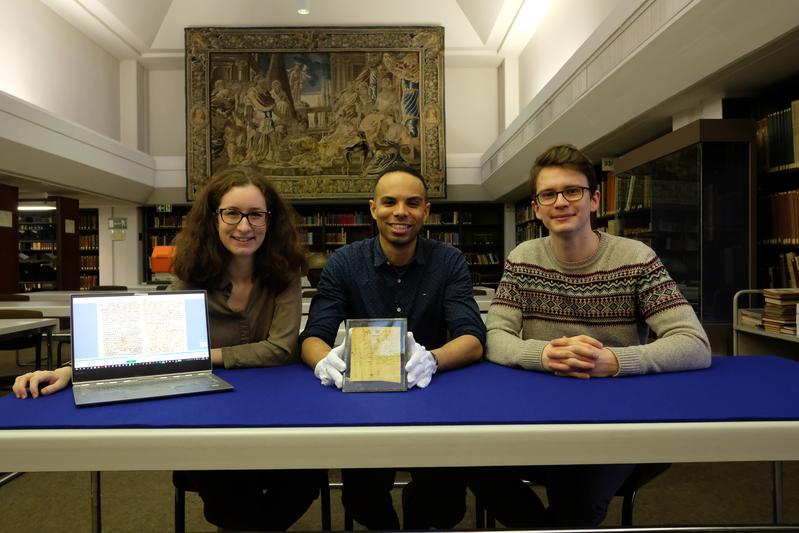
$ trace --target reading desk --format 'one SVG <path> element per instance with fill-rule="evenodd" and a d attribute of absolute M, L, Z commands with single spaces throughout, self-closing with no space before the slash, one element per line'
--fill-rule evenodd
<path fill-rule="evenodd" d="M 745 357 L 714 357 L 711 369 L 613 379 L 575 380 L 499 366 L 486 362 L 435 376 L 430 387 L 401 393 L 349 394 L 320 385 L 310 369 L 296 364 L 284 367 L 217 371 L 236 388 L 231 392 L 76 409 L 69 390 L 35 400 L 17 400 L 9 395 L 0 399 L 0 471 L 233 469 L 466 466 L 485 465 L 751 461 L 799 460 L 799 363 L 771 356 Z"/>

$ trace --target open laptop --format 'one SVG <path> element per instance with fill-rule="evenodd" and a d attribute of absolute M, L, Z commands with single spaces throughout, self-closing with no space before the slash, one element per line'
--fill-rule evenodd
<path fill-rule="evenodd" d="M 79 406 L 172 396 L 231 390 L 231 385 L 212 373 L 209 337 L 206 291 L 155 291 L 146 293 L 88 293 L 71 295 L 71 309 L 73 388 L 75 403 Z"/>

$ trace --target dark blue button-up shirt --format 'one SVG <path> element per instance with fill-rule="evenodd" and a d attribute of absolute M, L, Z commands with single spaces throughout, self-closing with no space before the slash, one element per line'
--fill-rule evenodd
<path fill-rule="evenodd" d="M 376 236 L 342 247 L 337 250 L 326 264 L 311 304 L 306 326 L 299 339 L 300 345 L 307 337 L 318 337 L 333 346 L 340 323 L 346 319 L 373 318 L 406 318 L 416 341 L 430 350 L 443 346 L 449 339 L 468 334 L 476 337 L 484 345 L 486 338 L 485 327 L 474 299 L 470 274 L 462 253 L 452 246 L 433 240 L 418 237 L 415 258 L 404 268 L 395 268 L 387 261 Z"/>

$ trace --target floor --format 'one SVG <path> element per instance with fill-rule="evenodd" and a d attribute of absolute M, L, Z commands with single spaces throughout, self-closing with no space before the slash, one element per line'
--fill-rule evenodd
<path fill-rule="evenodd" d="M 694 464 L 676 464 L 641 490 L 636 506 L 635 525 L 740 525 L 769 523 L 771 519 L 771 463 L 698 463 Z M 91 531 L 90 496 L 90 475 L 85 472 L 59 472 L 55 473 L 28 473 L 0 487 L 0 530 L 22 533 Z M 103 529 L 107 532 L 173 532 L 173 491 L 170 472 L 107 472 L 102 474 L 102 511 Z M 784 523 L 799 525 L 799 462 L 784 463 Z M 187 531 L 209 532 L 217 530 L 203 519 L 201 502 L 193 492 L 187 495 L 186 521 Z M 312 531 L 321 529 L 318 500 L 291 530 Z M 338 490 L 331 493 L 333 530 L 343 530 L 343 515 Z M 13 353 L 1 352 L 0 357 L 0 376 L 22 373 L 25 369 L 16 368 Z M 467 514 L 458 529 L 474 529 L 473 496 L 467 495 Z M 620 525 L 620 499 L 616 498 L 604 526 Z M 334 480 L 338 472 L 331 472 Z"/>

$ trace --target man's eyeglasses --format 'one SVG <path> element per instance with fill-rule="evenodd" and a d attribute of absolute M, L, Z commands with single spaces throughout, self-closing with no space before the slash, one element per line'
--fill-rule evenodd
<path fill-rule="evenodd" d="M 266 225 L 272 213 L 268 211 L 252 211 L 248 213 L 243 213 L 236 209 L 230 208 L 226 208 L 224 209 L 219 209 L 218 212 L 223 222 L 232 225 L 236 225 L 240 223 L 243 218 L 247 219 L 249 224 L 253 227 L 262 227 Z"/>
<path fill-rule="evenodd" d="M 553 205 L 556 201 L 559 194 L 563 196 L 568 202 L 575 202 L 581 200 L 584 194 L 584 191 L 591 190 L 589 187 L 578 187 L 568 187 L 560 191 L 547 190 L 537 194 L 534 198 L 539 205 L 546 206 Z"/>

